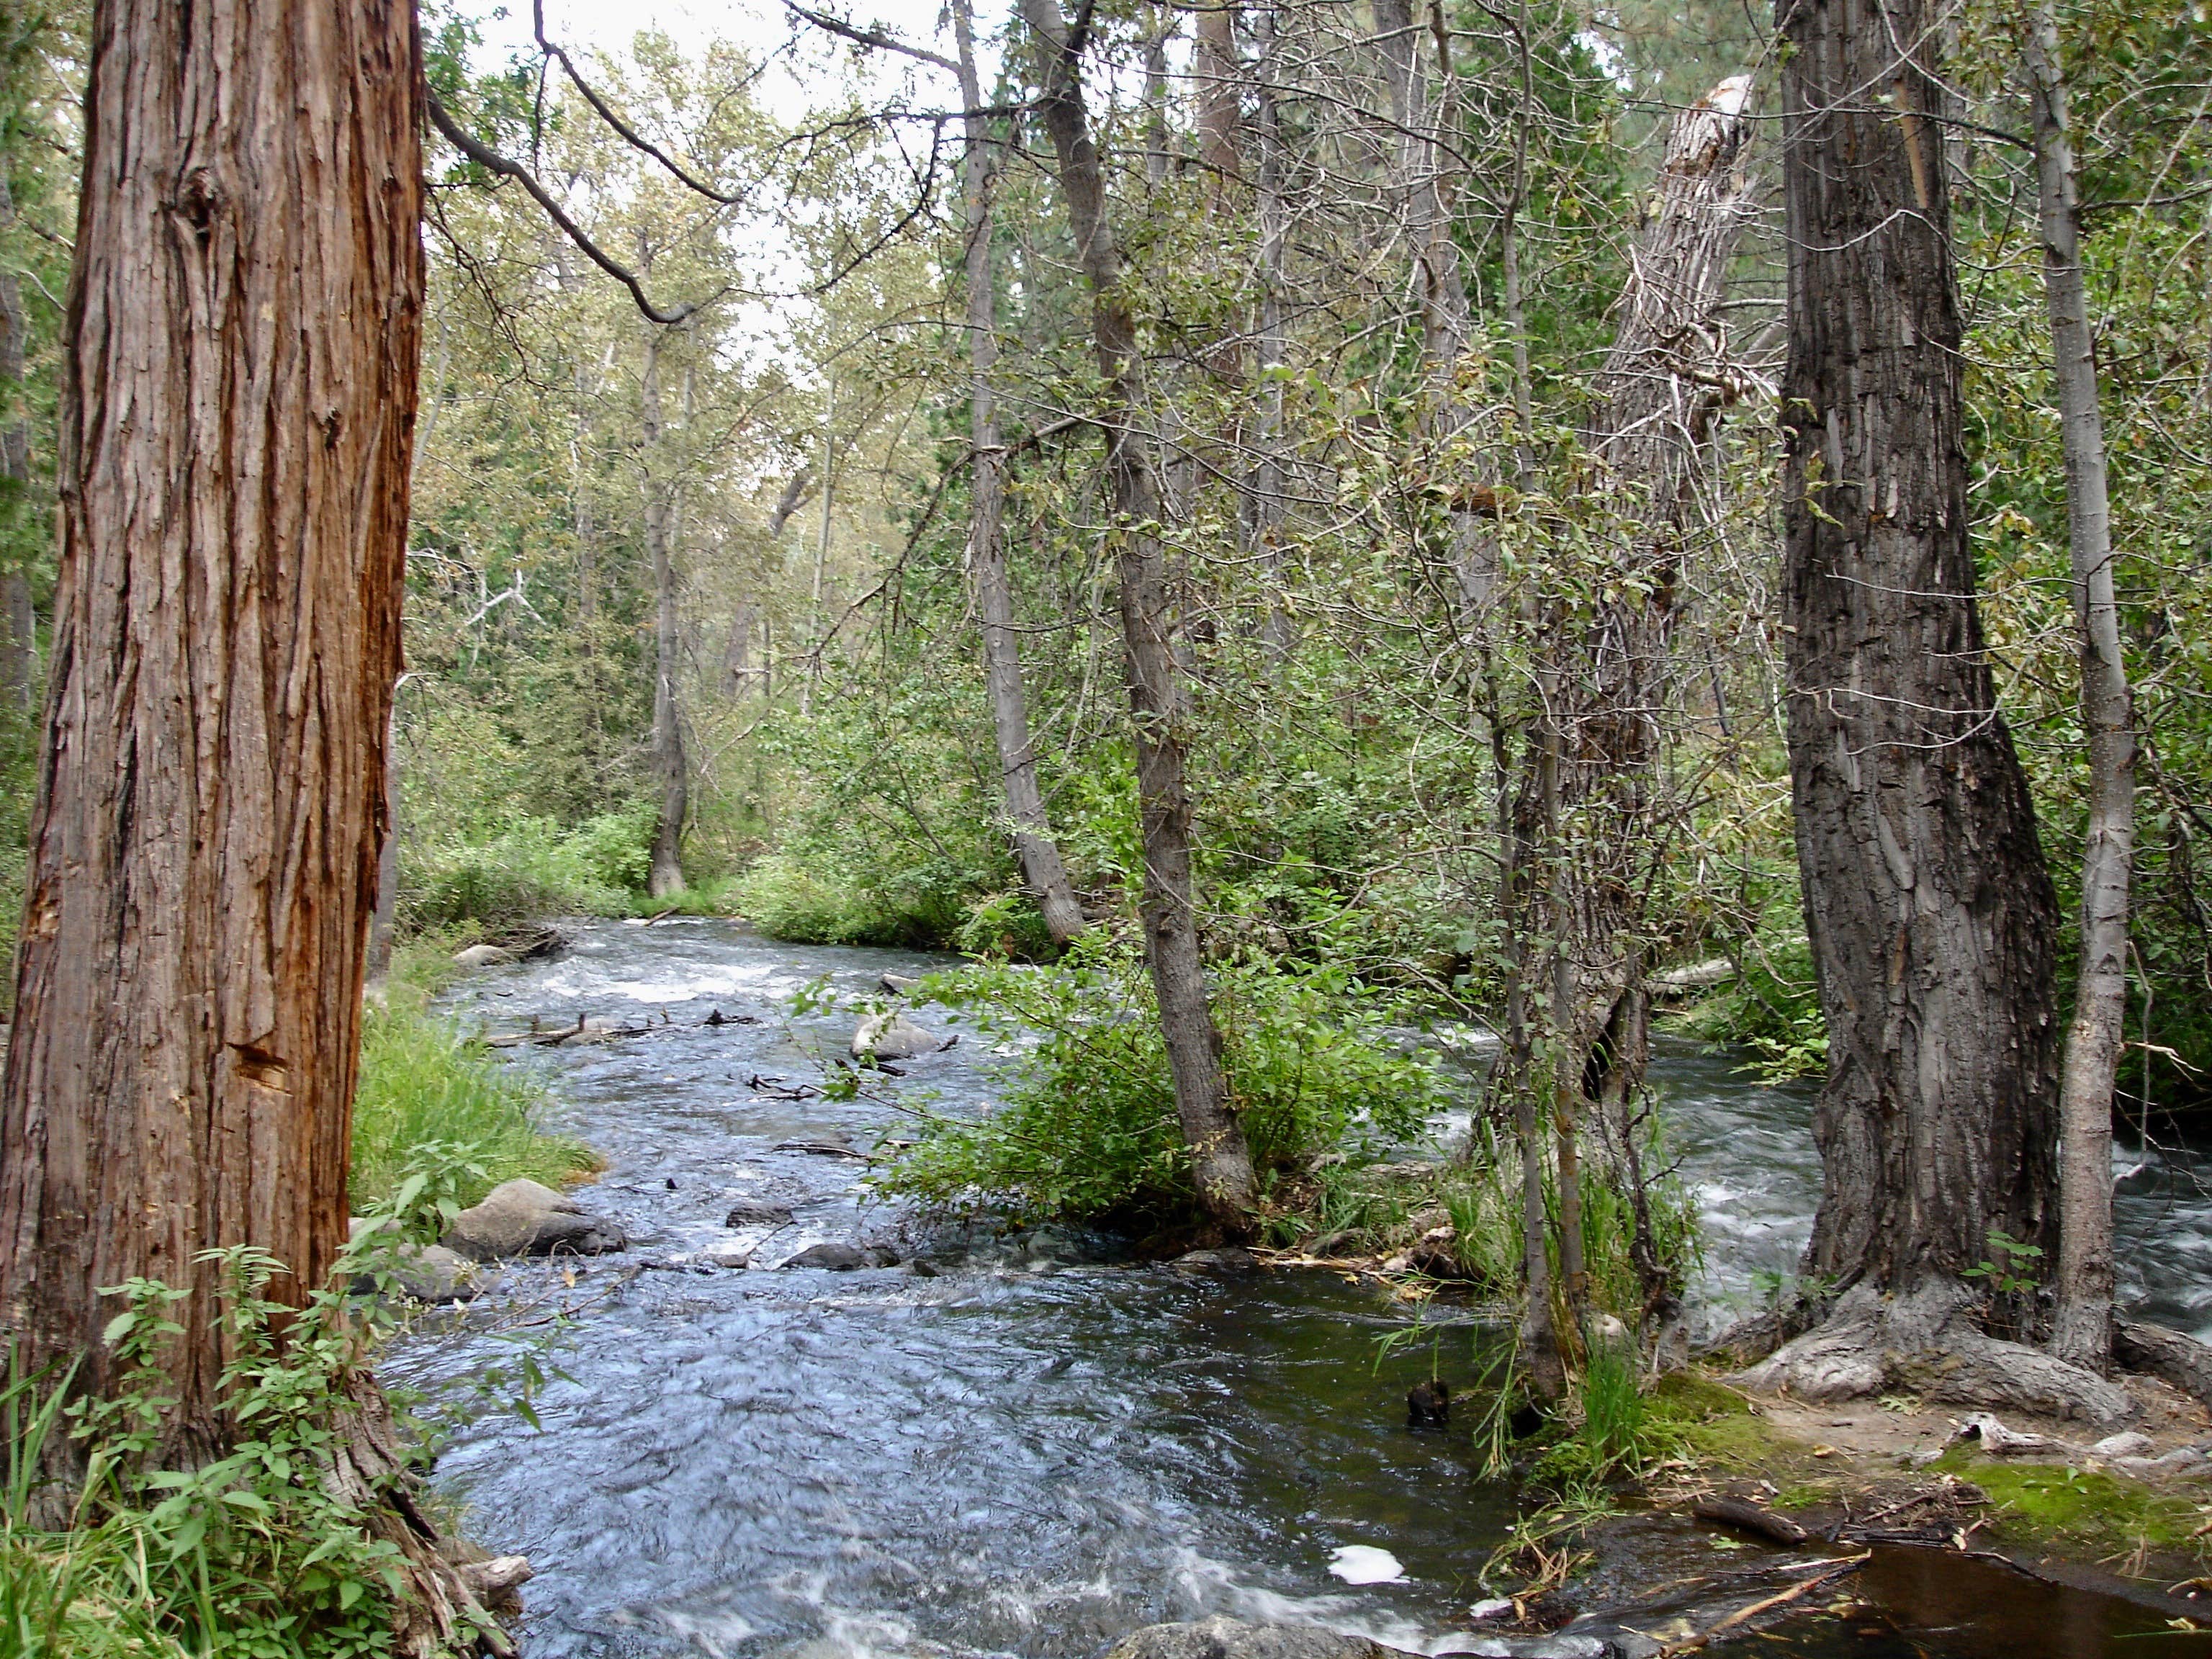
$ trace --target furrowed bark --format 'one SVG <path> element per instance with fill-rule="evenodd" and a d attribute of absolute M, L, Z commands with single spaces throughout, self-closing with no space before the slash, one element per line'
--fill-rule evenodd
<path fill-rule="evenodd" d="M 1091 134 L 1078 63 L 1054 0 L 1022 0 L 1022 12 L 1038 43 L 1043 78 L 1042 112 L 1051 139 L 1078 253 L 1092 295 L 1092 328 L 1103 384 L 1100 411 L 1116 527 L 1117 575 L 1137 755 L 1140 838 L 1146 866 L 1141 907 L 1147 958 L 1175 1085 L 1178 1115 L 1201 1201 L 1215 1222 L 1231 1233 L 1244 1231 L 1256 1191 L 1249 1150 L 1227 1095 L 1200 956 L 1194 902 L 1189 805 L 1185 779 L 1185 695 L 1174 647 L 1175 601 L 1156 527 L 1160 514 L 1159 484 L 1137 420 L 1141 366 L 1134 319 L 1121 283 L 1121 258 L 1109 222 L 1103 170 Z"/>
<path fill-rule="evenodd" d="M 59 554 L 53 659 L 16 981 L 16 1024 L 0 1094 L 0 1308 L 26 1368 L 81 1359 L 76 1387 L 106 1394 L 118 1380 L 100 1333 L 117 1308 L 98 1289 L 143 1274 L 191 1291 L 165 1364 L 179 1401 L 162 1428 L 162 1461 L 189 1467 L 221 1452 L 233 1436 L 220 1401 L 219 1286 L 201 1251 L 252 1244 L 285 1265 L 270 1293 L 296 1305 L 325 1279 L 347 1237 L 347 1165 L 365 945 L 386 817 L 382 786 L 399 628 L 422 292 L 418 46 L 413 6 L 390 0 L 317 8 L 237 1 L 102 0 L 93 10 L 80 204 L 58 420 Z M 46 1446 L 56 1474 L 69 1475 L 82 1446 L 58 1434 Z"/>
<path fill-rule="evenodd" d="M 1961 331 L 1951 252 L 1934 18 L 1917 0 L 1780 0 L 1790 333 L 1784 407 L 1784 604 L 1789 745 L 1800 870 L 1831 1059 L 1814 1120 L 1824 1189 L 1804 1263 L 1843 1290 L 1826 1319 L 1749 1374 L 1754 1384 L 1827 1399 L 1901 1384 L 1948 1401 L 2002 1401 L 2111 1423 L 2134 1409 L 2124 1391 L 2088 1370 L 1978 1329 L 1989 1314 L 1961 1276 L 1996 1253 L 1993 1231 L 2047 1249 L 2052 1238 L 2057 1042 L 2054 976 L 2057 918 L 2025 776 L 2000 714 L 1975 604 L 1961 408 Z"/>
<path fill-rule="evenodd" d="M 1832 1059 L 1814 1117 L 1825 1183 L 1808 1269 L 1898 1291 L 1949 1279 L 1990 1256 L 1990 1231 L 2049 1243 L 2054 1166 L 2056 908 L 2024 775 L 2000 714 L 1979 624 L 1968 534 L 1958 310 L 1940 129 L 1934 21 L 1918 0 L 1782 0 L 1784 177 L 1791 334 L 1784 404 L 1788 736 L 1800 865 Z"/>
<path fill-rule="evenodd" d="M 1012 835 L 1019 866 L 1055 945 L 1065 948 L 1087 925 L 1052 835 L 1031 743 L 1003 531 L 1006 453 L 1001 442 L 991 376 L 998 355 L 993 240 L 992 193 L 996 174 L 996 150 L 985 115 L 974 53 L 970 0 L 951 0 L 961 83 L 966 109 L 965 249 L 966 321 L 970 368 L 971 519 L 969 554 L 983 645 L 985 674 Z"/>
<path fill-rule="evenodd" d="M 2074 1012 L 2065 1046 L 2060 1093 L 2060 1223 L 2052 1352 L 2074 1363 L 2104 1370 L 2112 1351 L 2112 1100 L 2123 1045 L 2134 817 L 2135 748 L 2129 684 L 2119 637 L 2105 453 L 2094 340 L 2081 254 L 2076 180 L 2055 14 L 2040 5 L 2030 15 L 2025 47 L 2039 173 L 2039 210 L 2064 455 L 2075 608 L 2081 660 L 2081 708 L 2091 787 L 2081 910 L 2081 951 Z"/>
<path fill-rule="evenodd" d="M 688 809 L 688 769 L 675 688 L 681 646 L 676 574 L 671 543 L 669 462 L 664 452 L 659 363 L 664 336 L 657 327 L 647 337 L 641 399 L 645 540 L 653 576 L 656 612 L 654 689 L 652 744 L 659 800 L 648 877 L 648 894 L 656 898 L 684 892 L 680 848 Z"/>

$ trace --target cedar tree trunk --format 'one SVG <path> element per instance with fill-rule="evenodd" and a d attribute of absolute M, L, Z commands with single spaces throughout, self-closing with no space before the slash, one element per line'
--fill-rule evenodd
<path fill-rule="evenodd" d="M 24 1362 L 83 1360 L 78 1386 L 101 1392 L 115 1381 L 100 1334 L 117 1306 L 99 1290 L 140 1274 L 191 1289 L 167 1366 L 178 1395 L 161 1455 L 187 1465 L 222 1449 L 216 1282 L 198 1253 L 241 1243 L 267 1250 L 289 1269 L 270 1290 L 296 1304 L 325 1278 L 347 1236 L 347 1167 L 365 945 L 385 817 L 383 773 L 399 625 L 422 288 L 418 45 L 413 5 L 395 0 L 312 6 L 240 0 L 102 0 L 93 10 L 81 197 L 59 413 L 59 573 L 45 742 L 17 973 L 16 1024 L 0 1096 L 0 1304 Z"/>

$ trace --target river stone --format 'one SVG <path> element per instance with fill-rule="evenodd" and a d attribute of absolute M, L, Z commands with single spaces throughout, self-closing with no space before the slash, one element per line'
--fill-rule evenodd
<path fill-rule="evenodd" d="M 872 1015 L 862 1020 L 848 1044 L 851 1054 L 860 1060 L 901 1060 L 933 1053 L 945 1045 L 942 1038 L 908 1017 L 903 1011 L 892 1011 Z"/>
<path fill-rule="evenodd" d="M 887 972 L 880 975 L 878 983 L 884 991 L 894 995 L 906 995 L 921 982 L 918 978 Z"/>
<path fill-rule="evenodd" d="M 761 1225 L 781 1226 L 791 1224 L 793 1212 L 787 1206 L 757 1200 L 743 1200 L 733 1205 L 725 1217 L 725 1225 L 731 1228 Z"/>
<path fill-rule="evenodd" d="M 519 1177 L 495 1188 L 479 1204 L 459 1213 L 440 1243 L 473 1261 L 484 1261 L 504 1256 L 553 1254 L 594 1255 L 622 1249 L 627 1240 L 615 1224 L 586 1212 L 573 1199 L 537 1182 Z"/>
<path fill-rule="evenodd" d="M 455 953 L 453 961 L 462 968 L 473 969 L 514 963 L 518 959 L 516 953 L 499 945 L 478 943 Z"/>

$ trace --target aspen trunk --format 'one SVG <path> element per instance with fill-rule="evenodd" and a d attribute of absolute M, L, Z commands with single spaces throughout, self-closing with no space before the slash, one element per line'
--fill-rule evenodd
<path fill-rule="evenodd" d="M 1961 404 L 1961 341 L 1942 143 L 1935 19 L 1920 0 L 1790 0 L 1779 8 L 1790 340 L 1783 396 L 1788 734 L 1798 854 L 1831 1059 L 1814 1115 L 1825 1182 L 1806 1267 L 1875 1292 L 1943 1295 L 1990 1251 L 1990 1229 L 2043 1246 L 2051 1241 L 2057 1063 L 2055 898 L 2038 842 L 2027 784 L 2000 714 L 1975 602 Z"/>
<path fill-rule="evenodd" d="M 2067 484 L 2074 599 L 2081 660 L 2081 705 L 2090 781 L 2088 826 L 2082 878 L 2080 964 L 2074 1013 L 2066 1043 L 2060 1091 L 2060 1226 L 2052 1351 L 2063 1359 L 2103 1370 L 2111 1363 L 2112 1340 L 2112 1099 L 2123 1040 L 2134 818 L 2135 741 L 2115 595 L 2106 461 L 2094 351 L 2080 247 L 2076 183 L 2055 15 L 2039 5 L 2030 16 L 2026 47 L 2039 173 L 2039 207 Z"/>
<path fill-rule="evenodd" d="M 26 1366 L 82 1359 L 76 1387 L 105 1393 L 116 1381 L 100 1333 L 117 1309 L 99 1290 L 141 1274 L 191 1290 L 166 1366 L 179 1401 L 162 1428 L 162 1458 L 189 1466 L 223 1449 L 216 1283 L 200 1251 L 252 1244 L 285 1264 L 270 1292 L 296 1304 L 326 1277 L 348 1232 L 346 1177 L 365 945 L 385 817 L 382 781 L 399 626 L 422 289 L 418 46 L 413 5 L 383 0 L 320 7 L 233 1 L 102 0 L 93 9 L 80 206 L 59 411 L 60 541 L 52 672 L 16 984 L 16 1027 L 0 1093 L 0 1306 Z M 58 1467 L 82 1449 L 59 1435 L 47 1443 Z"/>
<path fill-rule="evenodd" d="M 961 85 L 965 107 L 966 317 L 969 362 L 972 514 L 969 553 L 983 646 L 985 675 L 1010 825 L 1019 867 L 1055 945 L 1066 947 L 1087 925 L 1052 835 L 1031 743 L 1003 531 L 1006 454 L 999 430 L 992 374 L 998 354 L 991 204 L 997 163 L 975 61 L 969 0 L 952 0 Z"/>
<path fill-rule="evenodd" d="M 641 392 L 644 530 L 654 586 L 656 621 L 652 754 L 660 797 L 648 876 L 648 894 L 658 899 L 685 891 L 680 848 L 688 808 L 688 769 L 675 687 L 681 646 L 676 575 L 671 544 L 669 461 L 664 451 L 660 379 L 661 332 L 657 329 L 647 340 Z"/>
<path fill-rule="evenodd" d="M 1104 390 L 1101 411 L 1116 526 L 1117 575 L 1137 755 L 1140 841 L 1146 864 L 1141 908 L 1148 963 L 1175 1085 L 1178 1115 L 1201 1201 L 1216 1223 L 1232 1233 L 1244 1231 L 1256 1192 L 1249 1149 L 1228 1097 L 1202 966 L 1194 908 L 1185 758 L 1186 697 L 1172 638 L 1176 607 L 1163 550 L 1152 527 L 1160 515 L 1159 484 L 1138 422 L 1140 365 L 1135 322 L 1121 282 L 1121 258 L 1109 220 L 1103 169 L 1091 135 L 1077 58 L 1054 0 L 1023 0 L 1022 11 L 1038 43 L 1043 74 L 1042 108 L 1076 247 L 1092 294 L 1092 327 Z"/>

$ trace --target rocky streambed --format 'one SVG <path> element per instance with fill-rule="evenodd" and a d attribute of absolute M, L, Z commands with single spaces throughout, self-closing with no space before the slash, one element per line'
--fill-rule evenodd
<path fill-rule="evenodd" d="M 1211 1617 L 1334 1631 L 1413 1653 L 1656 1653 L 1834 1559 L 1834 1549 L 1767 1546 L 1725 1527 L 1655 1512 L 1606 1529 L 1580 1583 L 1593 1617 L 1536 1645 L 1497 1635 L 1477 1574 L 1515 1516 L 1515 1493 L 1483 1476 L 1467 1412 L 1440 1430 L 1407 1427 L 1407 1391 L 1433 1370 L 1468 1379 L 1504 1337 L 1473 1315 L 1430 1314 L 1420 1341 L 1385 1346 L 1413 1317 L 1386 1285 L 1328 1272 L 1224 1272 L 1234 1263 L 1136 1264 L 1106 1238 L 1068 1231 L 925 1229 L 864 1202 L 861 1152 L 925 1091 L 936 1110 L 987 1109 L 1000 1056 L 976 1041 L 904 1058 L 884 1099 L 824 1100 L 820 1069 L 853 1036 L 852 1013 L 791 1018 L 791 994 L 820 980 L 853 996 L 944 963 L 902 953 L 775 945 L 720 921 L 584 925 L 566 957 L 476 973 L 455 1005 L 495 1031 L 578 1036 L 514 1046 L 556 1098 L 554 1126 L 597 1146 L 610 1166 L 580 1197 L 624 1249 L 506 1265 L 499 1288 L 462 1315 L 426 1318 L 388 1353 L 382 1370 L 459 1416 L 435 1474 L 486 1547 L 532 1559 L 523 1650 L 538 1659 L 690 1655 L 832 1659 L 1010 1654 L 1083 1659 L 1144 1626 Z M 1829 1613 L 1757 1638 L 1761 1651 L 1860 1658 L 2196 1654 L 2204 1640 L 2169 1629 L 2170 1609 L 2026 1578 L 1996 1562 L 1881 1547 L 1863 1567 L 1816 1592 Z M 1716 1218 L 1707 1294 L 1748 1296 L 1807 1212 L 1802 1096 L 1750 1090 L 1711 1062 L 1673 1054 L 1661 1069 L 1686 1106 L 1678 1141 Z M 498 1404 L 526 1380 L 530 1356 L 548 1371 L 528 1420 Z M 1217 1643 L 1194 1659 L 1258 1659 Z"/>

